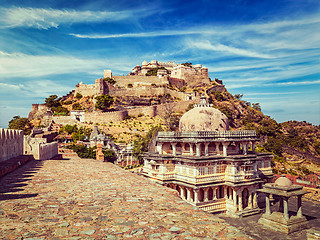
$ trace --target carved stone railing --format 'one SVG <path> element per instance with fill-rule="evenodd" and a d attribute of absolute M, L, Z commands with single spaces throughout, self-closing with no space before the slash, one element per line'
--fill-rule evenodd
<path fill-rule="evenodd" d="M 220 199 L 222 200 L 216 200 L 215 202 L 204 205 L 198 206 L 200 209 L 208 212 L 212 212 L 225 211 L 226 209 L 226 204 L 225 199 Z"/>
<path fill-rule="evenodd" d="M 168 138 L 166 137 L 173 138 L 195 138 L 199 137 L 212 138 L 256 138 L 256 131 L 252 130 L 237 130 L 235 131 L 205 131 L 185 132 L 159 132 L 158 134 L 158 138 Z"/>

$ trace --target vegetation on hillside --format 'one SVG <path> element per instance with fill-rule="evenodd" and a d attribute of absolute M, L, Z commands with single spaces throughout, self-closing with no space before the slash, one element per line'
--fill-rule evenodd
<path fill-rule="evenodd" d="M 82 141 L 86 139 L 87 138 L 88 140 L 92 130 L 91 129 L 86 127 L 80 127 L 79 129 L 77 125 L 68 125 L 68 124 L 66 125 L 60 129 L 59 134 L 63 134 L 63 133 L 67 134 L 72 135 L 72 139 L 76 142 L 77 141 Z"/>
<path fill-rule="evenodd" d="M 32 127 L 31 123 L 30 122 L 27 118 L 22 118 L 19 116 L 14 116 L 12 120 L 9 121 L 9 129 L 13 129 L 22 130 L 24 131 L 24 135 L 29 135 L 31 133 Z"/>
<path fill-rule="evenodd" d="M 62 99 L 57 97 L 59 96 L 55 95 L 50 95 L 49 97 L 45 99 L 45 102 L 46 106 L 51 108 L 54 113 L 54 115 L 61 115 L 65 116 L 69 114 L 69 110 L 67 108 L 63 107 L 60 100 Z"/>
<path fill-rule="evenodd" d="M 111 105 L 112 105 L 114 101 L 113 97 L 111 97 L 111 96 L 107 94 L 105 95 L 98 96 L 95 98 L 97 102 L 96 101 L 95 107 L 98 109 L 102 110 L 104 112 L 109 110 Z"/>
<path fill-rule="evenodd" d="M 138 158 L 140 160 L 142 160 L 142 156 L 140 155 L 144 152 L 147 152 L 148 150 L 149 143 L 151 142 L 157 132 L 162 131 L 163 131 L 162 125 L 152 126 L 151 128 L 145 136 L 138 136 L 138 138 L 134 141 L 133 146 L 133 152 L 134 156 Z"/>
<path fill-rule="evenodd" d="M 89 148 L 84 145 L 77 145 L 73 144 L 66 147 L 70 149 L 77 153 L 80 158 L 85 158 L 96 159 L 96 147 L 89 147 Z M 116 155 L 114 151 L 109 149 L 103 149 L 102 151 L 104 155 L 105 159 L 105 161 L 114 163 L 113 162 L 116 160 Z"/>
<path fill-rule="evenodd" d="M 146 76 L 157 76 L 158 69 L 159 70 L 166 70 L 168 72 L 166 68 L 162 67 L 156 67 L 158 68 L 153 68 L 148 70 L 146 74 Z"/>

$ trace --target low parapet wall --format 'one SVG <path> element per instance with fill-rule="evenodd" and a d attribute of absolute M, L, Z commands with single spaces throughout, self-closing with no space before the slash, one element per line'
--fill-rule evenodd
<path fill-rule="evenodd" d="M 19 130 L 6 129 L 0 128 L 0 162 L 15 157 L 22 155 L 23 155 L 23 131 Z"/>
<path fill-rule="evenodd" d="M 44 144 L 40 143 L 39 146 L 39 160 L 43 160 L 50 159 L 57 155 L 58 155 L 58 146 L 57 142 L 54 142 L 50 143 L 46 143 Z"/>

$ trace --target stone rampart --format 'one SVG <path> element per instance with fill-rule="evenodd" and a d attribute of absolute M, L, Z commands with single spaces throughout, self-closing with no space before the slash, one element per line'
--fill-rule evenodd
<path fill-rule="evenodd" d="M 89 122 L 96 123 L 105 123 L 113 121 L 111 122 L 123 121 L 128 114 L 128 112 L 126 111 L 115 111 L 113 112 L 91 112 L 85 113 L 85 121 L 89 123 Z"/>
<path fill-rule="evenodd" d="M 164 85 L 168 85 L 169 83 L 168 79 L 167 77 L 149 76 L 144 76 L 130 75 L 128 76 L 113 76 L 113 79 L 116 81 L 115 86 L 122 87 L 128 87 L 128 84 L 132 84 L 132 86 L 147 86 L 153 84 L 160 85 L 158 86 Z"/>
<path fill-rule="evenodd" d="M 22 155 L 23 155 L 23 131 L 19 130 L 6 129 L 0 128 L 0 162 L 15 157 Z"/>
<path fill-rule="evenodd" d="M 50 159 L 57 155 L 58 155 L 58 146 L 57 142 L 53 142 L 51 143 L 40 143 L 39 146 L 38 150 L 39 148 L 38 158 L 39 160 L 43 160 Z"/>
<path fill-rule="evenodd" d="M 103 95 L 107 93 L 108 93 L 108 87 L 106 82 L 102 79 L 96 79 L 95 82 L 95 84 L 92 84 L 88 85 L 81 82 L 75 86 L 75 94 L 79 93 L 80 94 L 83 96 L 94 96 Z"/>
<path fill-rule="evenodd" d="M 178 98 L 182 100 L 186 98 L 185 97 L 186 93 L 182 92 L 178 92 L 164 87 L 141 86 L 140 87 L 134 88 L 123 88 L 109 87 L 109 95 L 114 96 L 112 97 L 131 96 L 139 97 L 143 96 L 145 97 L 158 96 L 168 94 L 169 94 L 174 97 Z"/>
<path fill-rule="evenodd" d="M 77 119 L 76 121 L 73 117 L 69 116 L 53 116 L 52 119 L 54 122 L 54 123 L 64 125 L 73 125 L 77 123 Z"/>

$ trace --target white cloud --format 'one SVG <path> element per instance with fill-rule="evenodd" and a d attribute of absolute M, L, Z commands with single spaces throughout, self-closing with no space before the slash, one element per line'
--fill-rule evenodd
<path fill-rule="evenodd" d="M 27 77 L 35 77 L 46 76 L 56 74 L 62 74 L 80 72 L 89 72 L 99 70 L 101 70 L 101 76 L 106 63 L 104 61 L 93 59 L 95 60 L 77 58 L 69 56 L 45 55 L 47 56 L 39 55 L 30 55 L 18 53 L 12 53 L 0 52 L 0 78 Z"/>
<path fill-rule="evenodd" d="M 230 46 L 227 46 L 223 44 L 219 43 L 215 44 L 211 44 L 211 42 L 207 41 L 203 41 L 201 42 L 191 42 L 189 43 L 189 47 L 193 47 L 204 50 L 208 50 L 221 52 L 225 52 L 233 55 L 237 55 L 249 57 L 262 58 L 273 58 L 271 55 L 260 53 L 254 51 L 243 49 L 238 48 Z"/>
<path fill-rule="evenodd" d="M 10 28 L 17 27 L 31 27 L 41 29 L 57 28 L 60 24 L 70 24 L 84 22 L 94 22 L 111 21 L 109 22 L 117 21 L 131 17 L 136 16 L 142 16 L 136 13 L 140 11 L 120 11 L 116 12 L 100 11 L 87 11 L 65 10 L 50 9 L 38 8 L 27 8 L 13 7 L 11 8 L 0 8 L 0 27 Z"/>
<path fill-rule="evenodd" d="M 303 81 L 291 82 L 293 81 L 287 82 L 273 83 L 269 84 L 265 84 L 265 86 L 276 86 L 274 85 L 279 86 L 294 86 L 307 85 L 311 85 L 320 84 L 320 80 L 313 80 L 311 81 Z"/>

